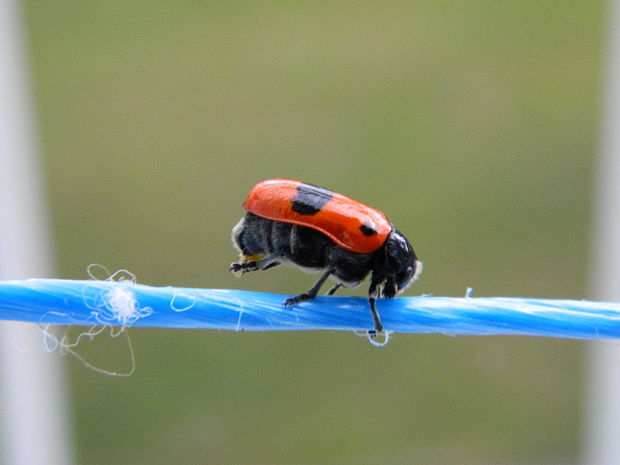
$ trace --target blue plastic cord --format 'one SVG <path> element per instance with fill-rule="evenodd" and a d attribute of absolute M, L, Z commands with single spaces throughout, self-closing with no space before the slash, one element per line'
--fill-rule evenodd
<path fill-rule="evenodd" d="M 84 281 L 41 279 L 0 281 L 0 320 L 14 320 L 44 324 L 126 326 L 211 329 L 242 331 L 307 330 L 370 330 L 373 324 L 367 300 L 360 297 L 321 297 L 287 308 L 281 305 L 287 296 L 249 291 L 145 286 L 126 281 Z M 568 338 L 605 339 L 620 337 L 620 303 L 518 298 L 458 298 L 423 296 L 378 300 L 378 308 L 386 330 L 394 332 L 421 333 L 437 333 L 453 335 L 526 335 Z"/>

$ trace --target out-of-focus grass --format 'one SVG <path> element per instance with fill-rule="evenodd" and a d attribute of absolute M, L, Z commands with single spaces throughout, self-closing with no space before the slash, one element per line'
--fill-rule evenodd
<path fill-rule="evenodd" d="M 229 241 L 229 229 L 242 214 L 241 204 L 251 184 L 266 177 L 294 177 L 334 189 L 384 210 L 413 243 L 427 269 L 409 294 L 462 295 L 472 285 L 475 294 L 575 298 L 586 297 L 591 174 L 595 149 L 605 12 L 602 2 L 262 2 L 57 2 L 24 3 L 61 278 L 83 278 L 89 262 L 130 269 L 146 284 L 244 288 L 296 294 L 310 285 L 314 278 L 284 269 L 235 280 L 226 270 L 235 255 Z M 397 336 L 385 350 L 377 350 L 350 334 L 261 334 L 134 330 L 138 373 L 128 380 L 106 379 L 72 363 L 72 398 L 80 463 L 106 464 L 209 463 L 297 464 L 400 463 L 544 463 L 557 459 L 569 461 L 577 454 L 580 413 L 581 344 L 574 342 L 519 338 L 448 338 L 440 336 Z"/>

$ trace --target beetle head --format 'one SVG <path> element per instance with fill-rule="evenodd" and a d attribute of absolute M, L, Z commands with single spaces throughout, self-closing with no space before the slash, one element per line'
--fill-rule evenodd
<path fill-rule="evenodd" d="M 422 271 L 422 263 L 417 258 L 411 245 L 404 235 L 394 228 L 388 237 L 384 246 L 385 254 L 384 270 L 385 278 L 385 282 L 382 293 L 384 297 L 390 298 L 405 290 L 410 285 L 418 279 Z"/>

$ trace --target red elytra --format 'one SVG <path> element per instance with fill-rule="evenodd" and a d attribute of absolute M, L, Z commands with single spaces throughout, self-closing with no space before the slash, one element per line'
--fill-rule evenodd
<path fill-rule="evenodd" d="M 251 213 L 268 219 L 312 228 L 326 235 L 339 246 L 347 250 L 358 253 L 371 253 L 382 247 L 393 227 L 382 212 L 341 194 L 291 179 L 269 179 L 260 182 L 253 187 L 244 204 L 244 208 Z"/>

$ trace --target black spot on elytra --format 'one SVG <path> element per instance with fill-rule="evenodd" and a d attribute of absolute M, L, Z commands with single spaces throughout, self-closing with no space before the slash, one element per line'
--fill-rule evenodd
<path fill-rule="evenodd" d="M 377 234 L 377 229 L 376 231 L 375 225 L 368 223 L 363 223 L 359 228 L 362 233 L 366 236 L 372 236 L 376 234 Z"/>
<path fill-rule="evenodd" d="M 313 215 L 320 211 L 333 196 L 333 192 L 329 190 L 308 184 L 300 184 L 297 188 L 298 193 L 292 200 L 292 210 L 297 213 L 303 215 Z"/>

